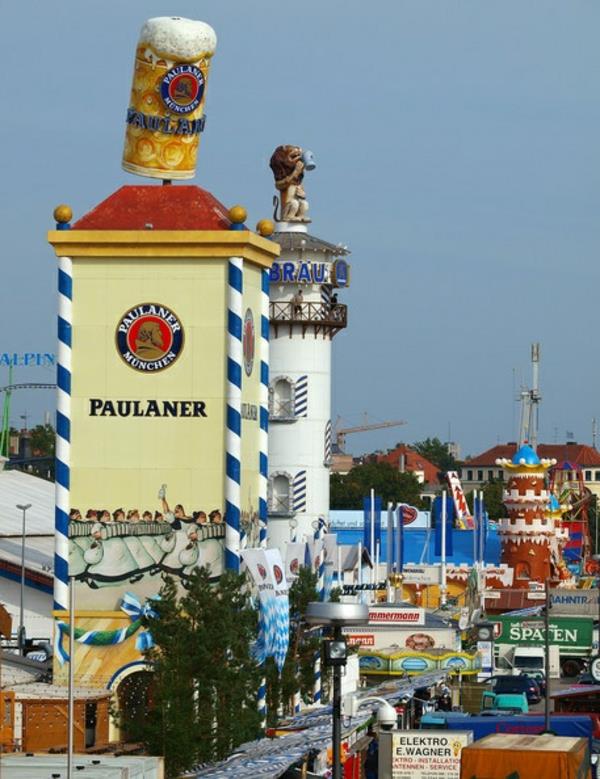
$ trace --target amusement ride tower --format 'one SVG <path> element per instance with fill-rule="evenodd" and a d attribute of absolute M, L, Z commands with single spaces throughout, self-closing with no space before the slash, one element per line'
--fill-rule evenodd
<path fill-rule="evenodd" d="M 270 278 L 269 468 L 269 546 L 282 548 L 293 538 L 313 537 L 320 516 L 327 520 L 329 508 L 329 470 L 331 459 L 331 347 L 333 336 L 347 325 L 347 307 L 337 301 L 337 290 L 348 286 L 349 271 L 346 248 L 332 244 L 308 233 L 308 206 L 303 187 L 304 172 L 315 168 L 312 154 L 294 146 L 280 146 L 274 151 L 270 162 L 280 196 L 276 204 L 276 231 L 273 237 L 281 247 L 280 261 L 273 264 Z"/>
<path fill-rule="evenodd" d="M 555 545 L 557 532 L 556 520 L 547 514 L 550 501 L 550 494 L 546 486 L 546 472 L 557 461 L 548 459 L 540 459 L 531 446 L 524 444 L 511 459 L 498 459 L 496 463 L 510 473 L 503 498 L 509 517 L 498 519 L 498 531 L 501 541 L 501 562 L 514 569 L 514 589 L 528 589 L 531 582 L 537 581 L 542 584 L 552 575 L 553 551 Z"/>

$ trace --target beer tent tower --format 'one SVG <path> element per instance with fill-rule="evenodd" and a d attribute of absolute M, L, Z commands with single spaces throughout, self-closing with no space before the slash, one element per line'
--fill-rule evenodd
<path fill-rule="evenodd" d="M 529 589 L 531 581 L 543 584 L 552 575 L 551 560 L 551 550 L 557 531 L 556 522 L 545 514 L 551 497 L 546 486 L 546 473 L 556 460 L 540 459 L 531 446 L 524 444 L 510 460 L 503 458 L 495 462 L 508 471 L 509 477 L 503 498 L 509 517 L 498 519 L 498 531 L 501 541 L 501 562 L 514 569 L 513 586 L 517 589 Z"/>

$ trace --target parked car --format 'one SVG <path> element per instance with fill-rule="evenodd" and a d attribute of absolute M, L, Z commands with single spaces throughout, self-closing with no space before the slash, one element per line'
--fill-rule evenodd
<path fill-rule="evenodd" d="M 525 692 L 517 693 L 505 693 L 497 694 L 493 692 L 485 691 L 482 696 L 482 708 L 480 712 L 480 716 L 507 716 L 516 714 L 527 713 L 529 711 L 527 698 Z"/>
<path fill-rule="evenodd" d="M 532 671 L 524 672 L 520 676 L 526 676 L 530 678 L 535 680 L 539 687 L 541 696 L 545 698 L 547 691 L 547 683 L 545 673 L 541 670 Z"/>
<path fill-rule="evenodd" d="M 539 687 L 535 679 L 525 675 L 515 676 L 510 676 L 493 676 L 487 682 L 490 686 L 491 690 L 496 694 L 514 694 L 525 693 L 528 703 L 532 704 L 539 703 L 542 697 Z"/>

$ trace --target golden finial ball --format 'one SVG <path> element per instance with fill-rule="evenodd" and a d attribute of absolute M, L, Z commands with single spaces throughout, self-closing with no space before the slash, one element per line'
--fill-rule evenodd
<path fill-rule="evenodd" d="M 53 214 L 55 221 L 59 223 L 67 223 L 71 221 L 73 214 L 72 209 L 68 205 L 64 204 L 60 204 L 54 209 Z"/>
<path fill-rule="evenodd" d="M 247 217 L 247 211 L 243 206 L 239 205 L 235 205 L 230 208 L 228 213 L 230 221 L 236 224 L 240 224 L 244 223 Z"/>
<path fill-rule="evenodd" d="M 262 219 L 256 224 L 256 229 L 259 234 L 264 237 L 269 237 L 273 234 L 275 230 L 275 226 L 273 221 L 269 219 Z"/>

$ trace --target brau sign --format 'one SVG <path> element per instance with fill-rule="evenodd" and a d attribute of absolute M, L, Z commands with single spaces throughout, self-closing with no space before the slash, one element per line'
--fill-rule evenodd
<path fill-rule="evenodd" d="M 414 608 L 415 609 L 404 608 L 382 607 L 371 606 L 369 610 L 369 624 L 384 624 L 401 626 L 404 625 L 425 625 L 425 613 L 424 609 Z"/>

